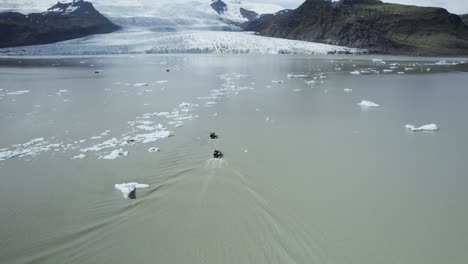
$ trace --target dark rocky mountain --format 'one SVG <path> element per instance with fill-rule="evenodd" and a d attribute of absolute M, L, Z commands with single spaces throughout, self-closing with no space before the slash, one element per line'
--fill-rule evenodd
<path fill-rule="evenodd" d="M 221 0 L 212 0 L 211 7 L 220 15 L 227 11 L 227 5 Z"/>
<path fill-rule="evenodd" d="M 245 25 L 244 30 L 257 32 L 261 35 L 282 38 L 310 41 L 359 48 L 367 48 L 370 52 L 419 55 L 468 55 L 468 26 L 464 24 L 461 18 L 441 8 L 422 7 L 383 3 L 377 0 L 342 0 L 338 2 L 332 2 L 328 0 L 308 0 L 295 10 L 264 16 Z"/>
<path fill-rule="evenodd" d="M 12 12 L 0 13 L 0 48 L 51 43 L 61 41 L 88 36 L 95 34 L 110 33 L 120 28 L 112 23 L 95 9 L 91 3 L 80 0 L 76 0 L 70 3 L 58 3 L 43 13 L 33 13 L 28 15 Z"/>
<path fill-rule="evenodd" d="M 252 21 L 259 18 L 260 17 L 259 14 L 254 11 L 249 10 L 242 8 L 240 8 L 240 11 L 241 15 L 249 21 Z"/>
<path fill-rule="evenodd" d="M 460 15 L 460 16 L 464 23 L 468 25 L 468 14 L 463 14 L 465 15 Z"/>

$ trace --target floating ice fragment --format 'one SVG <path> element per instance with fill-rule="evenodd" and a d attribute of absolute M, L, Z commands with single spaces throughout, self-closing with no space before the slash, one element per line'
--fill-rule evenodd
<path fill-rule="evenodd" d="M 346 88 L 345 87 L 344 92 L 350 93 L 348 92 L 352 92 L 352 89 Z"/>
<path fill-rule="evenodd" d="M 149 86 L 149 84 L 147 83 L 136 83 L 132 85 L 136 87 Z"/>
<path fill-rule="evenodd" d="M 102 157 L 102 159 L 111 160 L 112 160 L 116 159 L 120 157 L 124 157 L 128 155 L 128 151 L 124 151 L 123 149 L 117 149 L 119 150 L 114 150 L 109 154 L 107 155 Z"/>
<path fill-rule="evenodd" d="M 430 124 L 424 125 L 420 127 L 416 127 L 413 125 L 409 124 L 405 126 L 408 129 L 414 132 L 419 131 L 438 131 L 439 129 L 437 125 L 435 124 Z"/>
<path fill-rule="evenodd" d="M 78 155 L 73 157 L 72 159 L 83 159 L 87 157 L 85 154 L 80 154 Z"/>
<path fill-rule="evenodd" d="M 31 92 L 27 90 L 23 90 L 19 91 L 6 93 L 8 95 L 21 95 Z"/>
<path fill-rule="evenodd" d="M 152 147 L 148 149 L 148 152 L 152 152 L 151 153 L 160 151 L 160 149 L 155 147 Z"/>
<path fill-rule="evenodd" d="M 308 75 L 300 74 L 288 74 L 288 76 L 287 74 L 288 78 L 304 78 L 308 77 Z"/>
<path fill-rule="evenodd" d="M 136 189 L 146 188 L 150 186 L 146 184 L 142 184 L 135 182 L 131 182 L 129 183 L 115 184 L 115 188 L 121 191 L 122 192 L 125 199 L 135 199 L 136 197 Z"/>
<path fill-rule="evenodd" d="M 284 82 L 285 81 L 279 80 L 272 80 L 272 83 L 276 83 L 280 84 Z"/>
<path fill-rule="evenodd" d="M 355 75 L 359 75 L 362 73 L 359 71 L 353 71 L 349 73 Z"/>
<path fill-rule="evenodd" d="M 379 107 L 379 105 L 373 102 L 365 100 L 364 100 L 359 103 L 358 104 L 359 106 L 366 107 Z"/>
<path fill-rule="evenodd" d="M 150 126 L 144 125 L 139 125 L 141 126 L 137 126 L 137 128 L 142 130 L 151 131 L 155 130 L 155 128 Z"/>

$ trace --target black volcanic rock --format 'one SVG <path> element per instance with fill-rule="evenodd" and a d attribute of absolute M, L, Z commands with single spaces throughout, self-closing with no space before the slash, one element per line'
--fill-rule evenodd
<path fill-rule="evenodd" d="M 249 21 L 252 21 L 259 18 L 259 14 L 254 11 L 249 10 L 242 8 L 240 8 L 240 11 L 241 15 Z"/>
<path fill-rule="evenodd" d="M 464 23 L 468 25 L 468 14 L 463 14 L 465 15 L 460 15 L 460 16 Z"/>
<path fill-rule="evenodd" d="M 221 0 L 212 0 L 211 7 L 220 15 L 222 15 L 226 10 L 227 12 L 227 5 Z"/>
<path fill-rule="evenodd" d="M 338 2 L 332 2 L 328 0 L 308 0 L 296 10 L 263 16 L 245 26 L 244 31 L 255 31 L 262 35 L 283 38 L 310 41 L 359 48 L 366 48 L 371 52 L 422 55 L 468 55 L 468 26 L 464 24 L 459 16 L 452 14 L 441 8 L 422 7 L 383 3 L 377 0 L 342 0 Z"/>
<path fill-rule="evenodd" d="M 91 3 L 80 0 L 76 0 L 70 3 L 58 3 L 43 13 L 33 13 L 28 15 L 12 12 L 0 13 L 0 48 L 51 43 L 88 36 L 95 34 L 110 33 L 120 28 L 112 23 L 95 9 Z"/>

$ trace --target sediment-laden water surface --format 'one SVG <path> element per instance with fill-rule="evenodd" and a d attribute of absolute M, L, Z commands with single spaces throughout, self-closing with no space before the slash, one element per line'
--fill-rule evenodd
<path fill-rule="evenodd" d="M 239 263 L 416 264 L 463 263 L 468 259 L 467 192 L 468 123 L 464 114 L 468 112 L 468 74 L 455 70 L 462 59 L 449 60 L 394 57 L 349 56 L 163 55 L 140 55 L 136 56 L 11 58 L 0 59 L 0 263 Z M 135 199 L 126 199 L 114 184 L 140 182 Z M 225 155 L 223 159 L 211 159 L 214 149 L 220 149 Z M 213 131 L 220 136 L 210 141 L 208 134 Z"/>

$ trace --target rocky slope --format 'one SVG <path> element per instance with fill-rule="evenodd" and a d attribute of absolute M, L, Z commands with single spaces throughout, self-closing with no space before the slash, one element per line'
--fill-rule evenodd
<path fill-rule="evenodd" d="M 465 15 L 460 15 L 460 16 L 464 23 L 468 25 L 468 14 L 463 14 Z"/>
<path fill-rule="evenodd" d="M 295 10 L 264 16 L 247 24 L 244 30 L 249 31 L 255 31 L 264 36 L 310 41 L 359 48 L 367 48 L 370 52 L 420 55 L 468 55 L 468 27 L 458 15 L 451 14 L 444 9 L 440 8 L 419 7 L 384 3 L 377 0 L 341 0 L 337 2 L 332 2 L 328 0 L 308 0 Z"/>
<path fill-rule="evenodd" d="M 113 32 L 119 28 L 98 12 L 91 3 L 80 0 L 76 0 L 70 3 L 58 3 L 43 13 L 33 13 L 28 15 L 12 12 L 0 13 L 0 48 L 50 43 L 82 37 L 97 34 Z"/>

